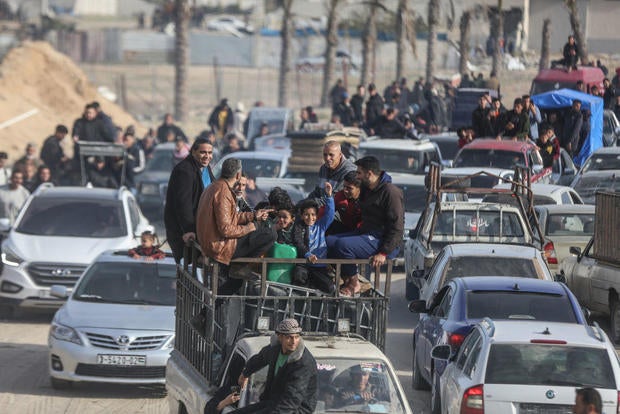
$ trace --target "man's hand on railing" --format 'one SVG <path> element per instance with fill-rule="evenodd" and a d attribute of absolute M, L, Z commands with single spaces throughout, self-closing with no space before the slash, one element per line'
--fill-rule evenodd
<path fill-rule="evenodd" d="M 386 261 L 386 255 L 382 253 L 378 253 L 370 257 L 371 264 L 373 267 L 382 266 Z"/>

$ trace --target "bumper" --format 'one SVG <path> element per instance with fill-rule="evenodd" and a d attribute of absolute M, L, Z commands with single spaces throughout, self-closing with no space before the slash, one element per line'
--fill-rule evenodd
<path fill-rule="evenodd" d="M 49 341 L 49 354 L 48 363 L 50 376 L 58 379 L 79 382 L 97 382 L 131 384 L 165 384 L 165 373 L 166 365 L 172 349 L 163 349 L 144 351 L 122 351 L 99 348 L 88 345 L 79 345 L 71 342 L 58 340 L 50 336 Z M 136 366 L 106 365 L 98 364 L 97 354 L 114 355 L 137 355 L 146 356 L 146 365 Z"/>
<path fill-rule="evenodd" d="M 4 265 L 2 273 L 0 277 L 0 301 L 2 304 L 24 308 L 39 308 L 56 309 L 62 306 L 65 302 L 65 300 L 52 297 L 50 294 L 50 286 L 37 286 L 28 275 L 23 265 L 15 267 Z M 16 292 L 8 291 L 7 286 L 13 287 L 18 286 L 20 289 Z M 72 293 L 72 288 L 68 288 L 68 292 Z"/>

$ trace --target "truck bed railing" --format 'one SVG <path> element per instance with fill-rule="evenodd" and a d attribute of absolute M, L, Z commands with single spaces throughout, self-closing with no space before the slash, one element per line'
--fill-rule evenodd
<path fill-rule="evenodd" d="M 266 278 L 269 263 L 308 263 L 303 259 L 246 258 L 235 259 L 231 264 L 248 264 L 260 267 L 260 279 L 244 281 L 239 295 L 218 295 L 219 271 L 217 263 L 204 258 L 197 243 L 193 242 L 185 250 L 184 263 L 178 267 L 175 347 L 200 374 L 210 381 L 215 380 L 227 355 L 238 338 L 249 333 L 261 331 L 272 331 L 281 320 L 290 317 L 297 319 L 305 332 L 332 335 L 343 335 L 343 326 L 348 326 L 348 332 L 363 337 L 381 349 L 385 349 L 385 341 L 393 261 L 387 261 L 385 276 L 381 276 L 380 269 L 374 269 L 374 278 L 370 277 L 369 266 L 363 266 L 366 272 L 360 272 L 373 282 L 371 287 L 359 297 L 344 297 L 339 294 L 329 295 L 316 290 L 270 281 Z M 318 262 L 332 265 L 335 269 L 335 282 L 339 286 L 341 265 L 346 264 L 368 265 L 368 259 L 326 259 Z"/>

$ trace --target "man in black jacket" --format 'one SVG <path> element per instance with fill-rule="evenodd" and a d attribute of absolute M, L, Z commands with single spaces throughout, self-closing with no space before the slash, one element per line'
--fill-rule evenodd
<path fill-rule="evenodd" d="M 583 122 L 583 116 L 581 112 L 581 100 L 575 99 L 572 103 L 572 107 L 565 116 L 563 131 L 563 136 L 561 142 L 561 146 L 567 150 L 573 156 L 577 155 L 576 152 L 579 142 L 581 129 Z"/>
<path fill-rule="evenodd" d="M 46 166 L 49 167 L 53 177 L 57 180 L 61 178 L 68 160 L 61 145 L 61 142 L 68 133 L 67 127 L 63 125 L 57 125 L 54 134 L 50 136 L 45 140 L 41 150 L 40 157 Z"/>
<path fill-rule="evenodd" d="M 163 123 L 158 127 L 157 132 L 157 139 L 158 143 L 168 142 L 168 135 L 174 136 L 173 137 L 171 142 L 174 142 L 177 138 L 181 138 L 187 144 L 188 140 L 182 129 L 175 124 L 172 114 L 168 113 L 165 114 Z"/>
<path fill-rule="evenodd" d="M 175 166 L 169 179 L 164 216 L 164 220 L 168 243 L 178 264 L 183 255 L 183 249 L 185 242 L 196 238 L 196 212 L 201 195 L 205 187 L 215 180 L 209 164 L 213 156 L 213 147 L 205 138 L 198 138 L 193 144 L 189 155 Z"/>
<path fill-rule="evenodd" d="M 368 91 L 370 96 L 367 102 L 366 107 L 366 123 L 369 125 L 373 125 L 378 118 L 383 114 L 384 110 L 384 101 L 382 97 L 378 94 L 377 89 L 375 85 L 371 83 L 368 87 Z"/>
<path fill-rule="evenodd" d="M 356 161 L 358 177 L 361 181 L 362 187 L 360 199 L 361 215 L 361 227 L 355 232 L 327 236 L 328 256 L 334 258 L 369 258 L 373 267 L 384 265 L 387 258 L 395 257 L 403 240 L 404 226 L 404 204 L 403 191 L 391 183 L 391 177 L 381 169 L 378 159 L 373 156 L 366 156 Z M 342 273 L 344 284 L 340 294 L 349 296 L 357 294 L 360 290 L 359 276 L 355 265 L 342 265 Z"/>
<path fill-rule="evenodd" d="M 302 331 L 296 319 L 285 319 L 277 326 L 276 333 L 277 337 L 273 338 L 270 345 L 265 346 L 260 352 L 249 359 L 239 378 L 239 384 L 242 388 L 246 387 L 250 376 L 264 367 L 268 366 L 267 380 L 259 403 L 253 404 L 236 411 L 236 413 L 287 414 L 308 414 L 313 413 L 316 406 L 318 381 L 317 366 L 315 359 L 305 347 L 303 340 L 300 336 Z"/>

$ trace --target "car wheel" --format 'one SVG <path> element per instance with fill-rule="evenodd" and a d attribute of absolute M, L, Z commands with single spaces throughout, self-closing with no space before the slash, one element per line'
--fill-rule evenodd
<path fill-rule="evenodd" d="M 440 392 L 439 375 L 434 371 L 432 376 L 431 395 L 431 414 L 441 414 L 441 397 Z"/>
<path fill-rule="evenodd" d="M 58 390 L 65 390 L 72 387 L 73 383 L 72 381 L 64 380 L 52 377 L 50 377 L 51 384 L 53 389 Z"/>
<path fill-rule="evenodd" d="M 610 328 L 611 338 L 613 342 L 617 344 L 620 343 L 620 302 L 616 297 L 612 301 L 610 308 Z"/>
<path fill-rule="evenodd" d="M 412 387 L 416 390 L 429 390 L 429 385 L 423 378 L 421 374 L 420 369 L 417 362 L 416 353 L 416 347 L 414 342 L 413 352 L 413 356 L 412 379 Z"/>
<path fill-rule="evenodd" d="M 407 278 L 406 281 L 406 290 L 405 294 L 408 301 L 417 300 L 419 299 L 419 293 L 420 295 L 419 289 L 414 283 Z"/>

